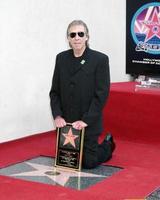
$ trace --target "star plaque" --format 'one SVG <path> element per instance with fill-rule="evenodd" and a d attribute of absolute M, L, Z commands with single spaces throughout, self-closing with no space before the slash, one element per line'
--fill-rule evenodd
<path fill-rule="evenodd" d="M 82 157 L 83 151 L 84 132 L 84 129 L 80 130 L 74 129 L 71 124 L 67 124 L 65 127 L 59 128 L 58 127 L 57 138 L 56 151 L 55 166 L 57 167 L 66 168 L 79 171 L 81 170 Z"/>

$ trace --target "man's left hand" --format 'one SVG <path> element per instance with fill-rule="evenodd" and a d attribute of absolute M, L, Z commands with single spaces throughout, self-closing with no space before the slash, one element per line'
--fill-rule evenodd
<path fill-rule="evenodd" d="M 88 126 L 86 123 L 80 120 L 78 121 L 76 121 L 72 123 L 73 128 L 78 129 L 76 130 L 80 130 Z"/>

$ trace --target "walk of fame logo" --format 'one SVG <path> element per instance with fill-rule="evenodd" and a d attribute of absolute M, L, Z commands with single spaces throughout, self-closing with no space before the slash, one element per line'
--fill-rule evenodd
<path fill-rule="evenodd" d="M 69 130 L 67 134 L 66 133 L 62 133 L 62 134 L 65 138 L 65 140 L 63 144 L 63 145 L 70 144 L 75 148 L 76 147 L 75 144 L 75 139 L 79 137 L 78 135 L 73 135 L 72 129 L 70 127 Z"/>
<path fill-rule="evenodd" d="M 131 26 L 131 33 L 136 46 L 135 50 L 138 51 L 143 51 L 150 54 L 160 54 L 160 3 L 158 2 L 153 2 L 144 5 L 137 10 L 132 19 Z"/>

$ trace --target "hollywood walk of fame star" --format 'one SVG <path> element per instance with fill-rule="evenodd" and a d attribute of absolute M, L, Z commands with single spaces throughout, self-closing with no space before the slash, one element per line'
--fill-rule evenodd
<path fill-rule="evenodd" d="M 143 21 L 142 23 L 148 28 L 148 32 L 145 39 L 145 42 L 149 40 L 155 36 L 157 36 L 160 40 L 160 20 L 159 20 L 157 11 L 155 10 L 152 17 L 151 21 Z"/>
<path fill-rule="evenodd" d="M 13 174 L 10 176 L 17 177 L 15 178 L 24 176 L 29 177 L 27 176 L 35 177 L 39 177 L 46 176 L 54 182 L 52 183 L 56 183 L 63 186 L 66 184 L 70 177 L 77 177 L 77 179 L 80 179 L 82 177 L 103 177 L 105 178 L 107 176 L 94 174 L 92 173 L 80 172 L 63 170 L 52 166 L 50 166 L 39 164 L 28 162 L 24 162 L 28 165 L 34 168 L 32 169 L 34 170 L 25 172 Z M 46 173 L 48 172 L 56 172 L 54 173 Z M 54 174 L 56 175 L 53 175 Z"/>
<path fill-rule="evenodd" d="M 67 134 L 66 133 L 62 133 L 62 134 L 65 138 L 65 140 L 63 144 L 64 145 L 65 145 L 69 143 L 75 148 L 76 147 L 75 143 L 75 139 L 79 137 L 79 136 L 74 135 L 71 128 L 70 128 Z"/>

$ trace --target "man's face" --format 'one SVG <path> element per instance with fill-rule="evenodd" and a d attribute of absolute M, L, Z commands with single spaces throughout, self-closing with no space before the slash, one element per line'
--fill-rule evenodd
<path fill-rule="evenodd" d="M 72 26 L 69 30 L 68 40 L 70 44 L 74 51 L 80 51 L 84 49 L 85 49 L 86 45 L 86 40 L 87 42 L 88 38 L 86 35 L 84 26 L 80 25 L 74 25 L 76 26 Z"/>

